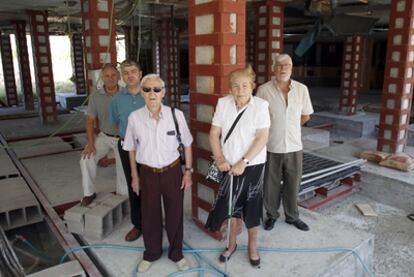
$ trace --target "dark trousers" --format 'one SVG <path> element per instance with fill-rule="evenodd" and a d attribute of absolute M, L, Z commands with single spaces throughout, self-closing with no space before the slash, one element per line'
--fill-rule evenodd
<path fill-rule="evenodd" d="M 282 199 L 286 220 L 295 220 L 299 218 L 297 199 L 302 175 L 303 155 L 303 151 L 296 151 L 298 152 L 284 153 L 275 153 L 267 152 L 267 160 L 265 172 L 264 189 L 264 204 L 268 217 L 276 219 L 280 216 L 278 211 Z"/>
<path fill-rule="evenodd" d="M 142 196 L 143 234 L 145 249 L 143 259 L 151 262 L 160 258 L 162 254 L 162 236 L 163 232 L 161 202 L 161 196 L 163 200 L 165 217 L 166 229 L 169 245 L 168 258 L 176 263 L 183 258 L 182 250 L 183 238 L 183 202 L 184 192 L 180 189 L 182 180 L 182 171 L 180 165 L 177 165 L 161 173 L 154 173 L 151 169 L 141 166 L 140 177 L 140 184 Z"/>
<path fill-rule="evenodd" d="M 130 215 L 131 217 L 131 221 L 135 228 L 141 230 L 142 224 L 141 198 L 141 196 L 136 194 L 133 190 L 131 186 L 132 179 L 131 174 L 131 170 L 129 156 L 129 152 L 122 149 L 121 138 L 118 143 L 118 149 L 123 169 L 125 174 L 128 190 L 129 199 L 131 211 Z"/>

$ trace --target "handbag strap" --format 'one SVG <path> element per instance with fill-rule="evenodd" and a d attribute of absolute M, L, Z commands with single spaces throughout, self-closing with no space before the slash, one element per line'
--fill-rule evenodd
<path fill-rule="evenodd" d="M 171 107 L 171 110 L 173 118 L 176 131 L 176 137 L 180 145 L 182 145 L 181 134 L 179 128 L 178 122 L 175 114 L 175 108 L 173 107 Z"/>
<path fill-rule="evenodd" d="M 247 106 L 237 117 L 233 123 L 230 129 L 227 134 L 223 143 L 223 144 L 226 143 L 226 142 L 230 136 L 234 129 L 236 125 L 247 108 Z"/>

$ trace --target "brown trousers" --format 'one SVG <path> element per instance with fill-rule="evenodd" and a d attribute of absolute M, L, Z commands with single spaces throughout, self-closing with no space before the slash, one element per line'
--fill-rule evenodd
<path fill-rule="evenodd" d="M 264 191 L 264 205 L 267 212 L 267 216 L 276 220 L 280 215 L 278 211 L 280 206 L 281 200 L 283 200 L 283 205 L 285 216 L 287 220 L 295 220 L 299 218 L 297 199 L 302 176 L 303 156 L 303 151 L 296 151 L 298 152 L 283 153 L 285 154 L 267 152 L 267 161 L 265 170 Z"/>
<path fill-rule="evenodd" d="M 168 254 L 169 259 L 176 262 L 183 258 L 182 250 L 183 238 L 183 202 L 184 192 L 180 189 L 183 175 L 180 165 L 177 165 L 161 173 L 155 173 L 151 170 L 141 165 L 140 174 L 141 199 L 142 219 L 142 229 L 145 248 L 143 259 L 151 262 L 160 258 L 162 254 L 162 236 L 163 232 L 161 204 L 161 196 L 163 200 L 165 216 L 167 237 L 170 244 Z"/>

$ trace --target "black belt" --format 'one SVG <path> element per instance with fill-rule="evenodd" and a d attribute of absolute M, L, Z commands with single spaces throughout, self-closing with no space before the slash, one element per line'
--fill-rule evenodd
<path fill-rule="evenodd" d="M 117 138 L 119 138 L 119 135 L 114 135 L 108 134 L 104 132 L 103 133 L 107 136 Z"/>

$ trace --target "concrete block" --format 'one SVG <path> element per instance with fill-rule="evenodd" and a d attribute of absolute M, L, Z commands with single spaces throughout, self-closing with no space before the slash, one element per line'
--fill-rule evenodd
<path fill-rule="evenodd" d="M 86 277 L 86 274 L 77 260 L 73 260 L 68 262 L 54 266 L 38 272 L 29 275 L 26 277 L 57 277 L 55 276 L 64 277 L 74 277 L 72 276 L 81 277 Z"/>
<path fill-rule="evenodd" d="M 43 215 L 39 204 L 23 178 L 18 177 L 14 178 L 4 179 L 0 180 L 0 224 L 4 230 L 7 230 L 39 222 L 43 220 Z"/>
<path fill-rule="evenodd" d="M 372 113 L 366 112 L 360 112 L 355 115 L 345 115 L 337 113 L 327 112 L 318 112 L 311 115 L 310 125 L 312 126 L 324 124 L 334 124 L 335 128 L 331 129 L 332 134 L 335 134 L 341 136 L 358 138 L 359 137 L 365 137 L 375 135 L 375 127 L 379 122 L 379 114 Z"/>
<path fill-rule="evenodd" d="M 109 234 L 122 223 L 123 219 L 129 214 L 129 206 L 128 197 L 125 196 L 115 195 L 111 193 L 100 193 L 94 201 L 87 207 L 81 207 L 79 204 L 66 211 L 64 217 L 67 227 L 70 232 L 79 234 L 95 240 L 101 240 Z"/>
<path fill-rule="evenodd" d="M 85 236 L 97 239 L 101 239 L 113 231 L 113 208 L 109 206 L 102 205 L 98 205 L 90 210 L 89 212 L 85 214 Z"/>

